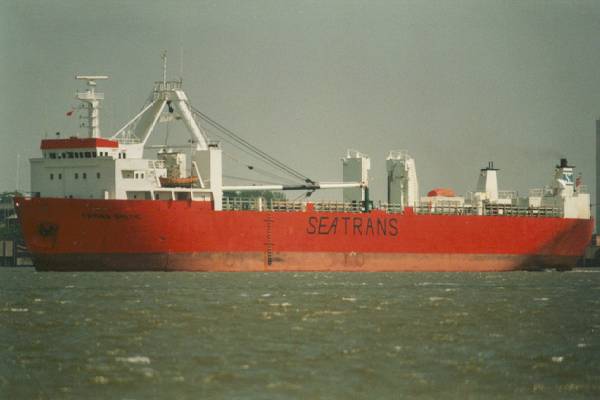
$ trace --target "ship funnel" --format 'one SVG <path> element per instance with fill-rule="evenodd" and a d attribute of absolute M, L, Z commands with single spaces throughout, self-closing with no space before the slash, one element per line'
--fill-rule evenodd
<path fill-rule="evenodd" d="M 489 161 L 487 167 L 481 169 L 479 178 L 477 183 L 476 192 L 481 193 L 485 193 L 488 200 L 494 202 L 498 200 L 498 192 L 497 173 L 498 169 L 494 167 L 493 161 Z"/>
<path fill-rule="evenodd" d="M 561 197 L 571 197 L 574 193 L 574 185 L 573 170 L 574 166 L 569 166 L 566 158 L 561 158 L 558 165 L 556 167 L 553 181 L 551 186 L 553 187 L 555 193 L 559 193 Z"/>

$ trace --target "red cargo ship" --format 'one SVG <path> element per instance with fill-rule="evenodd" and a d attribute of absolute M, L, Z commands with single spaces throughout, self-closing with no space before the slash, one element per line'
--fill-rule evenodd
<path fill-rule="evenodd" d="M 551 186 L 531 191 L 528 197 L 520 197 L 514 192 L 497 190 L 497 169 L 491 164 L 481 170 L 476 190 L 466 196 L 457 196 L 450 190 L 434 190 L 420 199 L 414 159 L 405 152 L 390 152 L 387 161 L 388 187 L 387 201 L 374 208 L 368 192 L 369 157 L 351 150 L 343 160 L 343 183 L 317 183 L 259 150 L 191 106 L 178 80 L 156 82 L 152 97 L 139 114 L 109 138 L 100 138 L 98 107 L 103 94 L 95 92 L 96 81 L 105 76 L 77 76 L 90 84 L 88 89 L 76 95 L 87 107 L 88 136 L 42 140 L 42 157 L 31 160 L 32 196 L 14 199 L 25 239 L 38 270 L 75 271 L 101 270 L 270 271 L 502 271 L 551 268 L 566 269 L 574 267 L 589 242 L 593 227 L 589 209 L 590 199 L 579 179 L 573 181 L 573 169 L 564 158 L 556 168 Z M 250 150 L 267 164 L 298 180 L 298 185 L 223 185 L 221 145 L 208 141 L 200 121 L 219 131 L 229 141 Z M 154 159 L 144 157 L 148 139 L 157 123 L 182 120 L 193 138 L 185 152 L 162 146 Z M 343 202 L 321 202 L 274 200 L 269 191 L 294 190 L 309 193 L 322 189 L 343 189 Z"/>

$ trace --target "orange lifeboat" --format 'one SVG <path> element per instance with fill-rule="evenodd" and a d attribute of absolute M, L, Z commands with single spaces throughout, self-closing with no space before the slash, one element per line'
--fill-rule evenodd
<path fill-rule="evenodd" d="M 195 175 L 190 177 L 174 178 L 160 177 L 159 179 L 162 187 L 183 187 L 190 188 L 193 184 L 198 182 L 198 179 Z"/>
<path fill-rule="evenodd" d="M 444 197 L 456 197 L 455 193 L 452 189 L 446 188 L 436 188 L 428 192 L 427 196 L 430 197 L 435 197 L 439 196 Z"/>

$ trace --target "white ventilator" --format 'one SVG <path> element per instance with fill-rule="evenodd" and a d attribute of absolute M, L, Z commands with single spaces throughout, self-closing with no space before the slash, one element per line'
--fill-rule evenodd
<path fill-rule="evenodd" d="M 342 158 L 343 172 L 343 182 L 358 182 L 362 183 L 362 186 L 347 188 L 343 189 L 343 202 L 361 202 L 366 200 L 366 194 L 364 188 L 368 186 L 368 172 L 370 169 L 370 160 L 368 156 L 356 150 L 348 149 L 346 156 Z"/>
<path fill-rule="evenodd" d="M 419 189 L 416 170 L 415 160 L 404 150 L 392 151 L 391 150 L 386 160 L 387 180 L 387 200 L 389 204 L 396 204 L 402 207 L 415 207 L 419 205 Z"/>

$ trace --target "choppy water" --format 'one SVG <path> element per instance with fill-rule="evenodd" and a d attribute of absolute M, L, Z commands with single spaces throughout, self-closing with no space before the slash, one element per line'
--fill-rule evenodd
<path fill-rule="evenodd" d="M 0 269 L 0 399 L 30 399 L 34 398 L 171 399 L 223 398 L 228 399 L 312 398 L 333 399 L 414 398 L 600 398 L 600 271 L 483 274 L 375 273 L 228 273 L 37 273 L 30 269 Z"/>

